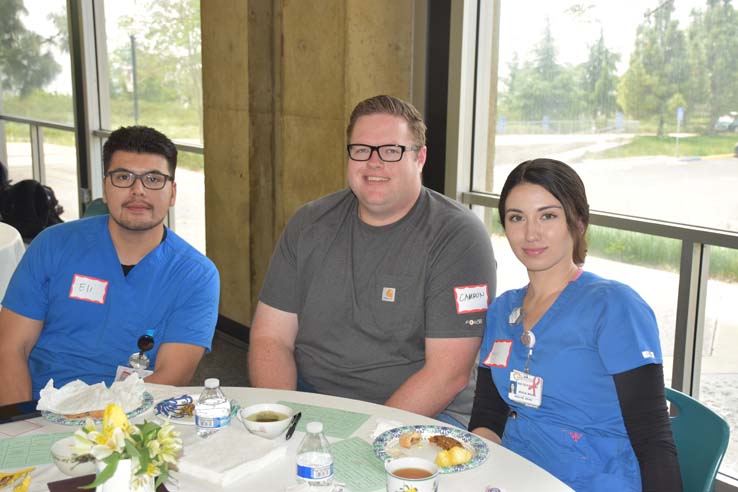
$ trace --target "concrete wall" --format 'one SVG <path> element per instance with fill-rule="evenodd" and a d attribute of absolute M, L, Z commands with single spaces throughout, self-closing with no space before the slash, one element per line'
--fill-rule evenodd
<path fill-rule="evenodd" d="M 201 2 L 203 54 L 206 230 L 207 252 L 220 269 L 222 284 L 220 313 L 242 324 L 249 325 L 273 247 L 288 219 L 301 204 L 345 186 L 345 128 L 349 114 L 357 101 L 381 93 L 412 99 L 414 0 L 210 0 Z"/>

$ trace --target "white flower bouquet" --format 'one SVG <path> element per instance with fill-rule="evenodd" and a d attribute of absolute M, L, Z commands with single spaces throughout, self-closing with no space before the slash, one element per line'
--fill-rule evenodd
<path fill-rule="evenodd" d="M 75 432 L 75 451 L 81 455 L 90 454 L 97 460 L 104 462 L 106 466 L 98 474 L 94 482 L 83 488 L 92 488 L 104 483 L 113 476 L 121 460 L 130 459 L 132 464 L 132 480 L 136 489 L 135 482 L 149 481 L 155 479 L 154 489 L 167 479 L 171 465 L 176 465 L 183 444 L 178 434 L 169 422 L 162 424 L 146 421 L 142 424 L 131 424 L 119 404 L 112 403 L 106 406 L 103 418 L 102 427 L 99 431 L 90 417 L 84 426 Z"/>

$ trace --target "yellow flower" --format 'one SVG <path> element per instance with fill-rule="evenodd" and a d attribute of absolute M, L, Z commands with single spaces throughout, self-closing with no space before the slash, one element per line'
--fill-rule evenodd
<path fill-rule="evenodd" d="M 113 429 L 121 429 L 126 435 L 129 434 L 132 426 L 128 420 L 124 411 L 117 403 L 109 403 L 104 411 L 103 422 L 103 432 L 107 437 L 112 433 Z"/>
<path fill-rule="evenodd" d="M 116 404 L 109 404 L 105 410 L 101 427 L 99 431 L 92 420 L 88 420 L 83 427 L 75 432 L 75 449 L 78 454 L 91 454 L 98 460 L 104 461 L 107 465 L 90 486 L 94 487 L 106 481 L 112 472 L 112 468 L 106 473 L 109 466 L 116 466 L 121 459 L 131 459 L 133 472 L 137 481 L 145 481 L 145 477 L 154 478 L 162 476 L 166 478 L 171 464 L 176 464 L 183 443 L 169 421 L 160 426 L 158 423 L 145 421 L 141 424 L 131 424 L 120 406 Z"/>

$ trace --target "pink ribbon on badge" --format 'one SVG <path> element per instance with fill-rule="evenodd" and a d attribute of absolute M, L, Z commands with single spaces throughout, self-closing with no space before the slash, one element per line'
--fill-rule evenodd
<path fill-rule="evenodd" d="M 533 382 L 532 384 L 528 386 L 528 390 L 532 390 L 532 395 L 535 396 L 536 394 L 536 390 L 540 385 L 541 381 L 541 377 L 534 377 Z"/>

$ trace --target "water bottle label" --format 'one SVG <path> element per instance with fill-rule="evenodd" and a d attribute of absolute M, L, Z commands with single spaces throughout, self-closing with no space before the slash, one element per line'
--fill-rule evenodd
<path fill-rule="evenodd" d="M 302 466 L 298 464 L 297 469 L 297 476 L 305 480 L 322 480 L 327 479 L 333 476 L 333 463 L 323 466 Z"/>
<path fill-rule="evenodd" d="M 198 416 L 196 413 L 195 419 L 195 423 L 197 427 L 206 428 L 221 428 L 226 427 L 230 425 L 231 419 L 230 415 L 226 417 L 214 417 Z"/>

